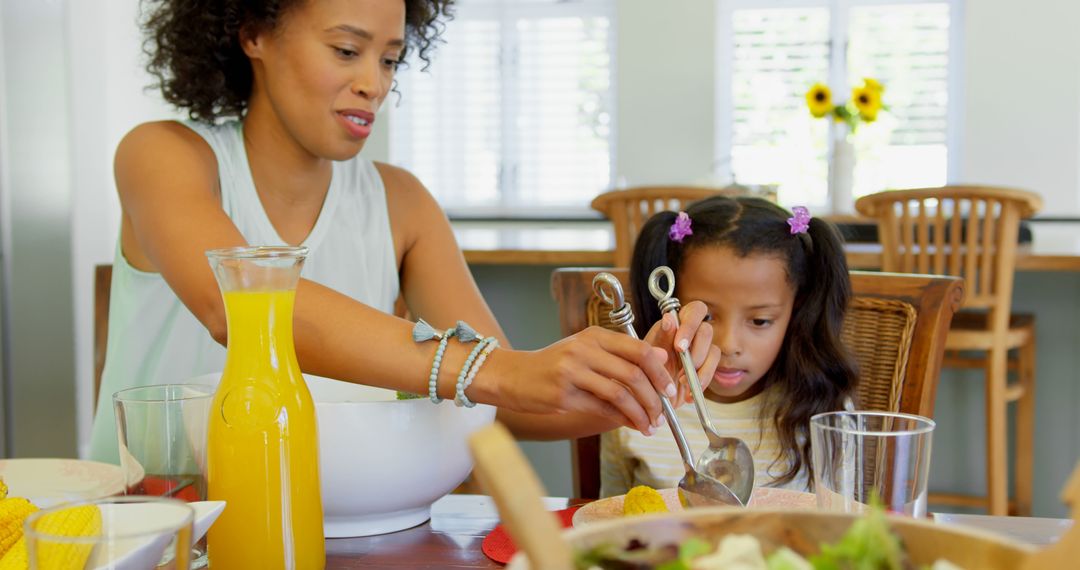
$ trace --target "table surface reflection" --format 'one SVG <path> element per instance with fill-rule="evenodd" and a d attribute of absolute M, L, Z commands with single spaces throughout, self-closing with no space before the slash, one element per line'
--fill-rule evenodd
<path fill-rule="evenodd" d="M 491 497 L 479 495 L 449 495 L 434 503 L 431 521 L 413 528 L 389 534 L 358 538 L 327 539 L 327 569 L 378 568 L 503 568 L 483 555 L 481 547 L 483 539 L 499 523 L 498 514 Z M 966 525 L 1001 534 L 1022 542 L 1040 546 L 1054 542 L 1073 523 L 1063 519 L 950 515 L 936 514 L 935 518 L 939 523 Z M 546 498 L 545 502 L 548 510 L 557 510 L 587 501 L 561 498 Z"/>

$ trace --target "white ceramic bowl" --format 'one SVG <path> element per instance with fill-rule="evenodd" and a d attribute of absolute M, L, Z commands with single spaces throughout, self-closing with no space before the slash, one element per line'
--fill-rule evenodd
<path fill-rule="evenodd" d="M 428 399 L 398 400 L 394 391 L 304 375 L 316 405 L 320 446 L 319 450 L 325 535 L 330 538 L 365 536 L 392 532 L 418 525 L 429 519 L 432 503 L 457 487 L 469 475 L 473 464 L 466 442 L 467 435 L 494 420 L 496 410 L 493 406 L 479 405 L 471 409 L 458 407 L 450 400 L 434 406 Z M 221 373 L 191 379 L 192 383 L 215 384 Z"/>
<path fill-rule="evenodd" d="M 434 406 L 428 399 L 396 400 L 396 392 L 308 376 L 308 385 L 316 404 L 319 427 L 324 530 L 327 537 L 348 537 L 387 533 L 421 524 L 430 517 L 431 504 L 457 487 L 469 475 L 473 464 L 466 443 L 468 434 L 494 421 L 495 407 L 483 405 L 461 409 L 448 400 Z"/>

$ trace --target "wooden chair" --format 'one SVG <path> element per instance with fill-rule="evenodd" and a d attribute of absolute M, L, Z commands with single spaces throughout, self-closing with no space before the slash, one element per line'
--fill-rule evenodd
<path fill-rule="evenodd" d="M 855 296 L 844 324 L 843 337 L 860 365 L 860 383 L 856 396 L 859 409 L 887 410 L 928 416 L 932 414 L 945 339 L 953 313 L 959 308 L 963 294 L 962 279 L 950 277 L 873 273 L 852 271 L 851 276 Z M 591 281 L 598 272 L 609 271 L 623 282 L 624 289 L 629 290 L 629 277 L 626 269 L 560 268 L 552 274 L 552 291 L 559 308 L 560 321 L 563 335 L 570 335 L 590 326 L 608 325 L 607 306 L 593 295 Z M 600 436 L 576 439 L 572 447 L 575 494 L 583 498 L 598 498 L 600 483 Z"/>
<path fill-rule="evenodd" d="M 988 496 L 984 497 L 932 494 L 929 502 L 968 506 L 985 506 L 991 515 L 1005 515 L 1009 512 L 1006 425 L 1007 403 L 1017 401 L 1015 484 L 1015 513 L 1030 514 L 1033 478 L 1035 345 L 1034 317 L 1010 314 L 1020 219 L 1029 217 L 1042 206 L 1040 196 L 1029 192 L 1000 188 L 955 186 L 884 192 L 860 198 L 855 205 L 859 213 L 876 219 L 883 250 L 882 270 L 889 271 L 945 274 L 963 277 L 967 294 L 962 308 L 975 311 L 957 313 L 946 341 L 945 367 L 980 368 L 985 370 Z M 1017 383 L 1007 384 L 1011 348 L 1018 352 L 1010 367 L 1017 371 Z M 962 357 L 958 351 L 980 351 L 979 357 Z"/>
<path fill-rule="evenodd" d="M 94 409 L 96 411 L 106 353 L 112 269 L 111 264 L 95 265 L 94 286 L 94 309 L 93 313 L 94 331 L 93 347 L 94 361 L 94 389 L 93 393 Z"/>
<path fill-rule="evenodd" d="M 592 200 L 591 207 L 601 213 L 612 222 L 614 228 L 615 244 L 614 265 L 622 267 L 629 266 L 636 238 L 645 222 L 656 213 L 669 210 L 674 211 L 684 210 L 690 203 L 718 194 L 737 196 L 747 194 L 743 187 L 717 188 L 682 186 L 643 186 L 628 189 L 611 191 L 601 194 Z"/>

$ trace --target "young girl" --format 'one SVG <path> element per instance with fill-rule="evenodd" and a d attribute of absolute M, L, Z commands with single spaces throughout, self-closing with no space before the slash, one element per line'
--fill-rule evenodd
<path fill-rule="evenodd" d="M 695 203 L 684 213 L 662 212 L 649 219 L 637 240 L 631 266 L 632 304 L 641 335 L 662 317 L 646 283 L 653 268 L 667 264 L 676 276 L 676 296 L 683 302 L 700 301 L 707 305 L 713 344 L 721 351 L 720 361 L 706 391 L 708 412 L 721 433 L 742 438 L 751 448 L 755 461 L 755 486 L 774 486 L 806 490 L 811 479 L 809 418 L 816 413 L 841 409 L 856 384 L 856 368 L 840 339 L 841 325 L 852 290 L 841 240 L 832 226 L 797 207 L 794 216 L 771 202 L 755 198 L 715 197 Z M 620 428 L 602 436 L 602 496 L 620 495 L 637 484 L 659 488 L 674 487 L 685 472 L 669 430 L 648 438 Z M 692 406 L 682 406 L 677 413 L 696 458 L 709 445 Z"/>
<path fill-rule="evenodd" d="M 442 211 L 420 182 L 406 171 L 359 157 L 408 50 L 427 63 L 451 0 L 155 0 L 145 4 L 146 52 L 164 98 L 189 114 L 190 121 L 144 123 L 127 134 L 116 151 L 115 176 L 123 214 L 112 280 L 108 346 L 90 456 L 115 463 L 118 456 L 111 394 L 130 386 L 176 382 L 223 369 L 227 333 L 223 301 L 204 253 L 210 249 L 248 245 L 303 245 L 309 248 L 295 302 L 294 333 L 301 369 L 307 373 L 426 395 L 454 399 L 457 381 L 472 347 L 452 339 L 436 360 L 437 342 L 413 342 L 413 324 L 389 314 L 400 291 L 412 313 L 443 329 L 461 319 L 503 345 L 469 370 L 478 372 L 464 395 L 472 401 L 500 406 L 499 418 L 521 437 L 552 439 L 594 433 L 623 425 L 651 434 L 662 422 L 658 391 L 676 394 L 664 350 L 598 327 L 537 351 L 513 351 L 479 293 Z M 678 331 L 669 331 L 667 338 L 691 339 L 710 328 L 691 316 Z"/>

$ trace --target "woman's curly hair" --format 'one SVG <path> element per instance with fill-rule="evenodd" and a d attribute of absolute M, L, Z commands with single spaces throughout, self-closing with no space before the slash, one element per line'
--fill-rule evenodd
<path fill-rule="evenodd" d="M 240 44 L 241 31 L 255 32 L 274 29 L 285 14 L 305 0 L 143 0 L 144 53 L 149 57 L 146 68 L 157 80 L 152 87 L 160 89 L 165 100 L 179 108 L 187 110 L 191 119 L 207 122 L 226 116 L 243 117 L 253 84 L 253 70 Z M 451 18 L 453 0 L 405 0 L 406 53 L 415 50 L 426 68 L 430 61 L 430 52 L 445 27 L 442 20 Z"/>

